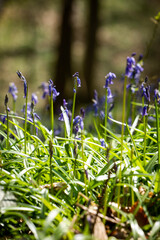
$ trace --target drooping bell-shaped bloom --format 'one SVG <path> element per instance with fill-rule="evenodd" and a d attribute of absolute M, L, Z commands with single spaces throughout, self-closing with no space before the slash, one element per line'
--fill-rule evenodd
<path fill-rule="evenodd" d="M 14 83 L 10 83 L 8 92 L 12 95 L 14 101 L 18 100 L 17 99 L 17 95 L 16 95 L 18 92 L 16 85 Z"/>
<path fill-rule="evenodd" d="M 148 114 L 147 110 L 147 106 L 144 106 L 142 110 L 142 116 L 147 116 Z"/>
<path fill-rule="evenodd" d="M 147 82 L 143 82 L 141 85 L 140 90 L 141 92 L 141 96 L 145 98 L 149 103 L 150 101 L 150 85 L 147 84 Z"/>
<path fill-rule="evenodd" d="M 38 100 L 38 98 L 36 94 L 34 93 L 32 93 L 31 100 L 34 104 L 37 104 Z"/>
<path fill-rule="evenodd" d="M 110 72 L 105 76 L 106 82 L 104 88 L 108 88 L 109 86 L 109 84 L 113 84 L 113 80 L 117 77 L 116 76 L 114 73 Z"/>

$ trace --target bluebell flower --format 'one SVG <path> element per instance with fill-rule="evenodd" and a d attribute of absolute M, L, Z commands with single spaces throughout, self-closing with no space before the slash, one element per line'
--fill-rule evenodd
<path fill-rule="evenodd" d="M 55 102 L 57 95 L 58 97 L 60 93 L 58 92 L 57 91 L 54 85 L 52 80 L 50 78 L 49 83 L 49 87 L 48 85 L 49 91 L 49 95 L 50 97 L 52 92 L 53 94 L 53 99 Z"/>
<path fill-rule="evenodd" d="M 76 135 L 77 134 L 79 130 L 83 130 L 84 129 L 84 125 L 82 117 L 78 115 L 78 116 L 75 117 L 73 121 L 73 131 L 75 134 Z"/>
<path fill-rule="evenodd" d="M 141 62 L 143 58 L 143 54 L 140 54 L 138 60 L 138 62 Z"/>
<path fill-rule="evenodd" d="M 144 69 L 143 68 L 138 62 L 135 66 L 133 73 L 133 78 L 138 81 L 139 81 L 140 76 L 141 72 L 143 72 Z"/>
<path fill-rule="evenodd" d="M 16 95 L 18 92 L 16 85 L 14 83 L 10 83 L 8 92 L 12 95 L 14 101 L 18 100 L 17 99 L 17 95 Z"/>
<path fill-rule="evenodd" d="M 68 103 L 67 103 L 65 99 L 63 99 L 63 107 L 66 108 L 67 108 Z"/>
<path fill-rule="evenodd" d="M 127 57 L 127 62 L 126 66 L 125 75 L 129 78 L 131 78 L 133 72 L 136 62 L 134 57 L 132 55 L 131 57 Z"/>
<path fill-rule="evenodd" d="M 7 117 L 7 115 L 5 115 L 1 117 L 2 119 L 2 123 L 4 124 Z M 8 107 L 7 106 L 7 111 L 10 112 L 10 108 Z"/>
<path fill-rule="evenodd" d="M 94 110 L 95 114 L 95 116 L 98 116 L 98 104 L 99 106 L 98 101 L 98 94 L 96 90 L 94 90 L 94 98 L 92 99 L 93 103 Z"/>
<path fill-rule="evenodd" d="M 48 85 L 49 91 L 49 96 L 51 96 L 53 85 L 53 81 L 50 79 L 48 83 L 49 83 L 49 87 Z"/>
<path fill-rule="evenodd" d="M 4 124 L 7 117 L 5 114 L 2 118 L 2 123 Z"/>
<path fill-rule="evenodd" d="M 141 72 L 144 70 L 142 66 L 141 67 L 143 55 L 140 55 L 137 64 L 135 58 L 133 57 L 137 54 L 135 53 L 134 53 L 130 56 L 132 57 L 127 57 L 127 62 L 125 74 L 128 78 L 136 80 L 138 84 L 138 82 L 140 77 Z"/>
<path fill-rule="evenodd" d="M 105 140 L 104 139 L 100 139 L 101 146 L 105 148 L 106 146 Z"/>
<path fill-rule="evenodd" d="M 58 120 L 63 121 L 64 121 L 63 113 L 61 113 L 59 118 L 58 119 Z M 64 110 L 68 117 L 69 117 L 69 113 L 68 109 L 66 109 Z"/>
<path fill-rule="evenodd" d="M 157 101 L 160 105 L 160 93 L 158 89 L 155 89 L 154 92 L 154 97 Z"/>
<path fill-rule="evenodd" d="M 100 118 L 103 120 L 105 118 L 105 114 L 103 110 L 101 110 L 100 113 Z"/>
<path fill-rule="evenodd" d="M 63 101 L 63 106 L 64 110 L 67 115 L 70 121 L 70 116 L 71 118 L 69 111 L 67 107 L 68 104 L 64 98 Z M 61 113 L 59 118 L 57 118 L 59 119 L 57 120 L 64 121 L 63 113 Z"/>
<path fill-rule="evenodd" d="M 25 78 L 20 71 L 17 71 L 17 74 L 20 79 L 24 82 L 24 98 L 26 98 L 27 94 L 27 82 Z"/>
<path fill-rule="evenodd" d="M 31 100 L 34 104 L 37 104 L 38 100 L 38 98 L 36 94 L 34 93 L 32 93 Z"/>
<path fill-rule="evenodd" d="M 39 119 L 40 121 L 40 118 L 38 114 L 34 112 L 33 105 L 31 103 L 27 103 L 27 117 L 28 121 L 33 122 L 33 116 L 35 117 L 35 119 Z M 21 110 L 24 114 L 25 116 L 25 106 L 26 106 L 24 103 L 22 110 Z M 32 113 L 33 115 L 32 117 Z"/>
<path fill-rule="evenodd" d="M 79 73 L 77 71 L 74 75 L 73 73 L 74 83 L 74 90 L 73 88 L 74 94 L 76 92 L 76 88 L 79 87 L 81 87 L 81 81 L 79 77 Z"/>
<path fill-rule="evenodd" d="M 107 98 L 108 100 L 114 97 L 112 96 L 114 95 L 112 95 L 110 87 L 108 87 L 108 94 Z"/>
<path fill-rule="evenodd" d="M 108 88 L 109 84 L 113 84 L 113 80 L 117 77 L 116 76 L 114 73 L 109 72 L 105 77 L 106 81 L 104 88 Z"/>
<path fill-rule="evenodd" d="M 142 110 L 142 116 L 147 116 L 148 114 L 147 110 L 147 106 L 144 106 Z"/>
<path fill-rule="evenodd" d="M 43 82 L 40 87 L 41 89 L 42 87 L 43 93 L 42 98 L 44 99 L 48 94 L 49 96 L 49 88 L 47 83 Z"/>
<path fill-rule="evenodd" d="M 60 93 L 58 92 L 57 91 L 55 87 L 52 88 L 53 96 L 53 100 L 55 101 L 57 97 L 57 95 L 58 97 Z"/>
<path fill-rule="evenodd" d="M 149 103 L 150 101 L 150 85 L 147 85 L 144 81 L 141 85 L 140 89 L 141 91 L 141 96 L 144 97 L 145 97 L 145 98 Z"/>

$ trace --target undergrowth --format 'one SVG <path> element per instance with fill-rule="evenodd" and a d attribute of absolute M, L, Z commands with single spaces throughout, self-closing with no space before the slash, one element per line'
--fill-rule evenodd
<path fill-rule="evenodd" d="M 35 111 L 38 97 L 33 93 L 30 102 L 28 96 L 28 86 L 27 81 L 20 71 L 17 71 L 18 77 L 24 82 L 24 106 L 22 110 L 24 116 L 17 114 L 16 105 L 18 91 L 14 83 L 9 86 L 9 93 L 5 97 L 4 103 L 5 107 L 5 113 L 1 114 L 0 131 L 1 138 L 0 149 L 0 239 L 35 239 L 39 240 L 62 239 L 100 239 L 160 239 L 160 133 L 159 127 L 160 93 L 158 89 L 151 91 L 149 77 L 142 77 L 143 67 L 143 58 L 141 54 L 136 62 L 134 53 L 128 58 L 124 76 L 124 86 L 122 120 L 120 123 L 112 117 L 112 110 L 114 106 L 114 95 L 112 95 L 110 86 L 114 83 L 116 75 L 111 72 L 105 76 L 104 97 L 98 98 L 98 92 L 94 92 L 92 107 L 80 110 L 80 114 L 75 116 L 76 101 L 78 89 L 82 84 L 78 73 L 73 74 L 73 103 L 70 109 L 65 98 L 61 107 L 61 113 L 58 119 L 62 123 L 59 135 L 55 126 L 56 117 L 54 113 L 54 107 L 58 99 L 59 93 L 51 80 L 41 85 L 43 98 L 48 98 L 50 113 L 50 128 L 44 125 Z M 88 118 L 92 118 L 92 124 L 87 124 Z M 13 106 L 11 110 L 10 101 L 13 97 Z"/>

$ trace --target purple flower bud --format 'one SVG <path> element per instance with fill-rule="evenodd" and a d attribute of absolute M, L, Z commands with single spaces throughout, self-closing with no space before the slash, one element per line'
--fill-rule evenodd
<path fill-rule="evenodd" d="M 79 77 L 79 73 L 77 71 L 74 75 L 73 73 L 74 83 L 74 85 L 73 92 L 76 93 L 76 86 L 79 87 L 81 87 L 81 81 Z"/>
<path fill-rule="evenodd" d="M 4 124 L 7 117 L 6 114 L 4 117 L 3 115 L 2 122 Z"/>
<path fill-rule="evenodd" d="M 26 98 L 27 92 L 27 82 L 25 78 L 20 71 L 17 71 L 17 74 L 20 79 L 24 82 L 24 98 Z"/>
<path fill-rule="evenodd" d="M 27 94 L 27 81 L 25 79 L 24 84 L 24 98 L 26 98 Z"/>
<path fill-rule="evenodd" d="M 79 72 L 77 72 L 73 74 L 74 79 L 75 77 L 79 77 Z"/>
<path fill-rule="evenodd" d="M 147 110 L 147 106 L 144 106 L 142 110 L 142 116 L 147 116 L 148 114 Z"/>
<path fill-rule="evenodd" d="M 85 116 L 85 112 L 84 108 L 81 108 L 80 111 L 82 118 L 83 120 Z"/>
<path fill-rule="evenodd" d="M 6 94 L 4 104 L 7 108 L 8 100 L 8 95 Z"/>
<path fill-rule="evenodd" d="M 67 108 L 68 103 L 67 103 L 65 99 L 63 99 L 63 107 L 66 108 Z"/>
<path fill-rule="evenodd" d="M 140 54 L 138 60 L 139 63 L 143 58 L 143 54 Z"/>

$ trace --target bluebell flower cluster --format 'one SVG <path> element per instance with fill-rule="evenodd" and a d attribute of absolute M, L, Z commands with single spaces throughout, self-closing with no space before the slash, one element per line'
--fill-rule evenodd
<path fill-rule="evenodd" d="M 71 114 L 67 107 L 68 104 L 64 98 L 63 100 L 63 106 L 64 110 L 67 115 L 69 119 L 69 122 L 71 118 Z M 59 118 L 58 119 L 58 120 L 63 121 L 64 121 L 64 118 L 63 113 L 61 113 Z"/>
<path fill-rule="evenodd" d="M 73 131 L 76 137 L 77 133 L 78 135 L 79 130 L 81 130 L 81 132 L 84 128 L 84 122 L 83 122 L 85 114 L 85 111 L 82 107 L 80 111 L 81 115 L 82 116 L 77 115 L 73 120 Z"/>
<path fill-rule="evenodd" d="M 38 102 L 38 98 L 34 92 L 31 97 L 31 103 L 27 103 L 27 117 L 28 121 L 32 122 L 33 124 L 33 116 L 35 119 L 39 119 L 40 121 L 40 118 L 38 114 L 34 112 L 34 105 Z M 21 110 L 24 114 L 25 116 L 25 106 L 26 106 L 24 103 L 22 110 Z"/>
<path fill-rule="evenodd" d="M 141 91 L 141 97 L 143 97 L 148 101 L 146 102 L 150 102 L 150 85 L 147 85 L 144 81 L 141 85 L 140 89 Z"/>
<path fill-rule="evenodd" d="M 17 71 L 17 74 L 20 79 L 24 82 L 24 98 L 26 98 L 27 94 L 27 82 L 25 78 L 20 71 Z"/>
<path fill-rule="evenodd" d="M 79 72 L 75 72 L 77 73 L 73 74 L 74 81 L 74 85 L 73 92 L 76 93 L 76 91 L 77 87 L 81 87 L 81 81 L 79 77 Z"/>
<path fill-rule="evenodd" d="M 148 83 L 148 77 L 146 77 L 144 83 L 143 81 L 140 87 L 141 95 L 142 98 L 143 96 L 148 105 L 150 102 L 150 85 Z M 148 115 L 148 107 L 146 106 L 145 105 L 142 109 L 142 116 L 144 116 Z"/>
<path fill-rule="evenodd" d="M 40 87 L 42 88 L 43 92 L 42 98 L 44 99 L 47 95 L 50 96 L 51 96 L 52 93 L 53 95 L 53 100 L 55 101 L 57 97 L 57 95 L 58 97 L 60 93 L 58 92 L 57 91 L 53 83 L 52 79 L 50 79 L 48 83 L 48 84 L 44 82 L 45 83 L 42 83 Z"/>
<path fill-rule="evenodd" d="M 136 80 L 138 83 L 140 76 L 141 72 L 143 72 L 143 69 L 142 64 L 143 64 L 142 60 L 143 56 L 142 54 L 140 55 L 137 63 L 136 62 L 136 61 L 134 57 L 137 54 L 135 53 L 134 53 L 130 56 L 132 57 L 127 57 L 127 61 L 125 73 L 125 76 L 129 77 L 128 78 Z"/>
<path fill-rule="evenodd" d="M 84 126 L 83 120 L 81 116 L 79 116 L 79 115 L 75 117 L 73 121 L 73 131 L 76 136 L 77 134 L 79 131 L 79 130 L 83 130 Z"/>
<path fill-rule="evenodd" d="M 113 84 L 113 80 L 117 77 L 116 76 L 114 73 L 110 72 L 105 76 L 105 78 L 106 82 L 104 88 L 106 88 L 108 93 L 107 100 L 110 101 L 113 97 L 112 92 L 111 94 L 111 90 L 109 86 L 111 84 Z"/>
<path fill-rule="evenodd" d="M 50 97 L 52 92 L 53 96 L 53 100 L 55 101 L 57 97 L 57 95 L 58 97 L 60 93 L 58 92 L 57 91 L 54 85 L 52 80 L 50 78 L 49 83 L 49 95 Z"/>
<path fill-rule="evenodd" d="M 16 95 L 18 92 L 16 85 L 14 83 L 10 83 L 8 92 L 12 95 L 14 103 L 17 99 L 17 95 Z"/>
<path fill-rule="evenodd" d="M 105 77 L 106 81 L 104 88 L 108 88 L 110 84 L 113 84 L 113 81 L 116 77 L 117 76 L 113 73 L 109 72 Z"/>

